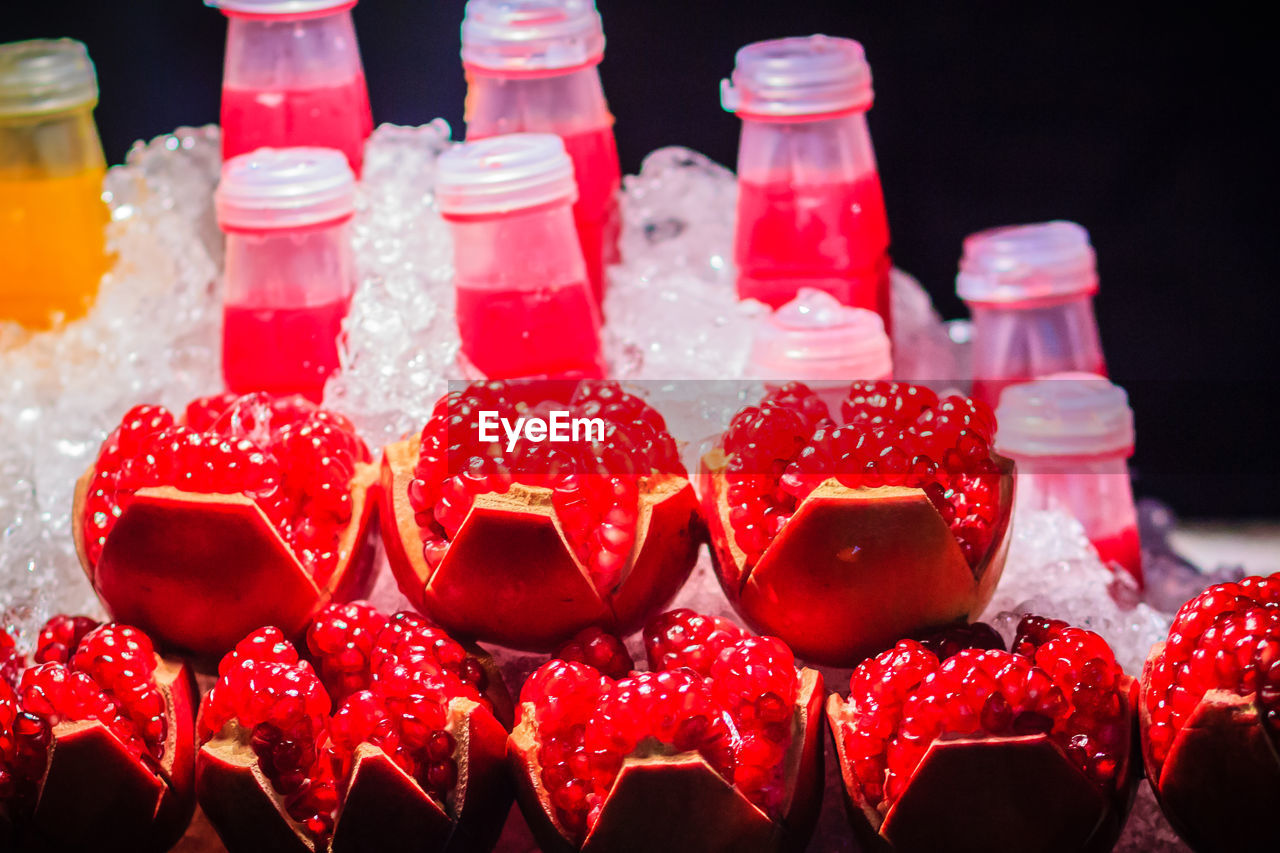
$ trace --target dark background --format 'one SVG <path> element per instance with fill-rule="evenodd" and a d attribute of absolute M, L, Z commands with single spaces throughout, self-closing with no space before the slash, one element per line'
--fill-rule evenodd
<path fill-rule="evenodd" d="M 684 144 L 732 165 L 739 122 L 718 107 L 718 81 L 731 70 L 736 47 L 763 38 L 824 32 L 862 40 L 873 68 L 877 100 L 869 118 L 886 193 L 896 263 L 922 278 L 944 316 L 961 316 L 952 281 L 963 236 L 999 224 L 1069 217 L 1089 227 L 1098 252 L 1102 287 L 1096 308 L 1111 372 L 1130 392 L 1138 418 L 1138 492 L 1164 498 L 1183 514 L 1208 517 L 1280 515 L 1272 422 L 1277 350 L 1277 148 L 1270 130 L 1277 112 L 1273 36 L 1255 19 L 1220 3 L 1193 13 L 1165 3 L 1155 15 L 1133 4 L 959 3 L 856 3 L 851 0 L 599 0 L 609 42 L 602 77 L 615 115 L 624 169 L 634 172 L 645 153 L 667 144 Z M 86 41 L 100 72 L 102 96 L 97 116 L 109 159 L 119 163 L 133 140 L 216 120 L 224 31 L 222 16 L 195 0 L 44 0 L 38 3 L 8 0 L 0 14 L 0 41 L 66 35 Z M 363 0 L 355 12 L 376 120 L 415 125 L 443 115 L 460 136 L 464 86 L 457 45 L 464 0 Z"/>

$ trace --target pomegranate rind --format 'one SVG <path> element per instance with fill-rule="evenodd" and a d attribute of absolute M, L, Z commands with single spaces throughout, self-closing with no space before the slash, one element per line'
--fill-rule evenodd
<path fill-rule="evenodd" d="M 161 647 L 185 653 L 206 662 L 214 661 L 250 632 L 263 625 L 278 625 L 289 637 L 300 633 L 318 611 L 332 601 L 362 597 L 371 590 L 376 518 L 376 465 L 358 463 L 351 484 L 352 518 L 339 538 L 337 566 L 325 582 L 318 585 L 261 509 L 243 494 L 199 494 L 168 487 L 141 488 L 112 528 L 96 566 L 88 560 L 81 522 L 94 467 L 78 480 L 73 507 L 73 532 L 81 565 L 99 597 L 115 619 L 140 627 Z"/>
<path fill-rule="evenodd" d="M 820 808 L 824 780 L 821 702 L 824 692 L 822 675 L 813 669 L 802 669 L 792 725 L 792 743 L 784 760 L 789 784 L 782 818 L 776 822 L 746 798 L 696 753 L 670 753 L 657 743 L 652 754 L 626 757 L 595 825 L 579 848 L 558 821 L 537 760 L 537 737 L 530 710 L 508 739 L 508 756 L 516 783 L 517 802 L 542 851 L 601 853 L 608 851 L 647 851 L 667 853 L 672 850 L 757 851 L 764 853 L 804 849 L 811 837 Z"/>
<path fill-rule="evenodd" d="M 28 830 L 36 850 L 168 851 L 186 831 L 194 810 L 194 729 L 196 690 L 194 677 L 187 665 L 160 660 L 154 673 L 157 686 L 166 701 L 167 731 L 162 761 L 146 766 L 108 728 L 98 721 L 65 722 L 53 726 L 46 773 L 42 780 Z"/>
<path fill-rule="evenodd" d="M 1000 496 L 991 549 L 975 570 L 969 566 L 947 525 L 922 489 L 905 487 L 847 488 L 832 477 L 807 496 L 751 569 L 729 523 L 725 455 L 717 448 L 703 458 L 699 481 L 712 542 L 711 554 L 719 581 L 734 608 L 755 632 L 780 637 L 802 658 L 830 666 L 852 667 L 902 638 L 978 617 L 990 601 L 1001 575 L 1007 554 L 1014 483 L 1012 462 L 994 457 L 1000 466 Z"/>
<path fill-rule="evenodd" d="M 507 493 L 478 495 L 435 571 L 426 562 L 408 493 L 418 452 L 415 441 L 407 440 L 386 447 L 383 458 L 381 516 L 390 566 L 405 597 L 450 633 L 523 650 L 549 652 L 587 626 L 596 625 L 615 633 L 631 633 L 671 601 L 692 570 L 704 535 L 692 484 L 682 477 L 656 477 L 641 491 L 636 541 L 627 570 L 614 590 L 597 590 L 586 568 L 577 560 L 555 513 L 551 489 L 514 484 Z"/>
<path fill-rule="evenodd" d="M 845 753 L 842 733 L 851 725 L 850 708 L 840 696 L 832 695 L 827 702 L 828 729 L 835 748 L 849 822 L 863 850 L 923 853 L 942 849 L 978 853 L 1031 850 L 1057 853 L 1102 853 L 1113 848 L 1133 801 L 1137 780 L 1132 754 L 1132 726 L 1127 727 L 1113 791 L 1099 791 L 1048 735 L 989 738 L 956 738 L 933 741 L 902 794 L 884 816 L 865 796 Z M 1136 697 L 1136 681 L 1125 676 L 1126 711 L 1131 718 Z"/>
<path fill-rule="evenodd" d="M 1153 647 L 1144 668 L 1139 713 L 1145 769 L 1157 799 L 1174 830 L 1196 851 L 1280 850 L 1280 827 L 1269 818 L 1280 799 L 1280 755 L 1265 728 L 1254 694 L 1242 696 L 1226 690 L 1209 690 L 1192 713 L 1184 727 L 1176 733 L 1165 761 L 1159 765 L 1152 759 L 1148 737 L 1151 720 L 1145 694 L 1150 675 L 1165 646 L 1163 642 Z"/>

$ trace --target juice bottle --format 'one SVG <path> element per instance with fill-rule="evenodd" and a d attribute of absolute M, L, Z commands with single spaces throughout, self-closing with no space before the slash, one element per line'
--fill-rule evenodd
<path fill-rule="evenodd" d="M 1134 442 L 1133 414 L 1124 390 L 1100 376 L 1083 373 L 1063 373 L 1004 388 L 997 411 L 996 451 L 1015 460 L 1017 482 L 1015 510 L 1064 510 L 1077 517 L 1104 564 L 1128 572 L 1140 585 L 1142 581 L 1141 553 L 1136 514 L 1126 459 L 1132 455 Z"/>
<path fill-rule="evenodd" d="M 836 416 L 853 380 L 887 380 L 892 374 L 891 343 L 880 316 L 872 310 L 847 306 L 825 291 L 802 287 L 795 299 L 760 320 L 755 332 L 746 372 L 748 377 L 764 380 L 767 388 L 793 380 L 802 381 L 821 396 Z"/>
<path fill-rule="evenodd" d="M 873 100 L 870 71 L 860 44 L 853 40 L 816 35 L 755 43 L 738 50 L 733 77 L 722 84 L 722 105 L 743 119 L 738 162 L 739 188 L 735 248 L 739 297 L 757 299 L 776 308 L 790 301 L 802 286 L 824 290 L 845 304 L 877 311 L 890 327 L 889 234 L 880 182 L 865 115 Z"/>
<path fill-rule="evenodd" d="M 223 82 L 221 116 L 224 160 L 264 147 L 325 146 L 342 151 L 357 174 L 361 171 L 364 143 L 374 128 L 368 92 L 351 13 L 357 0 L 205 0 L 229 17 Z"/>
<path fill-rule="evenodd" d="M 603 300 L 605 267 L 618 260 L 617 242 L 620 228 L 617 196 L 622 179 L 611 115 L 604 96 L 598 70 L 605 44 L 601 19 L 593 0 L 469 0 L 462 28 L 462 55 L 468 82 L 465 119 L 469 141 L 516 132 L 554 133 L 561 136 L 574 168 L 579 197 L 572 210 L 596 303 Z"/>
<path fill-rule="evenodd" d="M 973 234 L 966 238 L 957 281 L 957 294 L 968 304 L 973 320 L 973 396 L 995 406 L 1005 386 L 1051 374 L 1071 371 L 1107 375 L 1093 308 L 1093 297 L 1098 287 L 1095 258 L 1086 229 L 1067 220 L 1042 223 L 999 228 Z"/>
<path fill-rule="evenodd" d="M 240 392 L 301 393 L 319 402 L 326 379 L 338 368 L 338 340 L 354 287 L 354 265 L 348 225 L 354 211 L 355 178 L 343 153 L 329 148 L 263 149 L 226 161 L 215 199 L 219 223 L 226 235 L 224 302 L 223 372 L 228 388 Z"/>
<path fill-rule="evenodd" d="M 110 216 L 101 194 L 106 163 L 92 114 L 98 95 L 94 68 L 82 43 L 65 39 L 0 44 L 0 321 L 16 321 L 32 328 L 47 328 L 60 318 L 75 318 L 85 313 L 96 295 L 101 277 L 108 267 L 104 230 Z"/>
<path fill-rule="evenodd" d="M 438 163 L 436 195 L 440 210 L 450 225 L 454 241 L 456 312 L 461 340 L 461 364 L 466 375 L 498 379 L 530 377 L 563 378 L 594 378 L 602 375 L 599 335 L 600 316 L 588 282 L 583 253 L 576 236 L 571 208 L 576 196 L 573 166 L 560 137 L 547 134 L 513 134 L 462 144 L 443 154 Z"/>

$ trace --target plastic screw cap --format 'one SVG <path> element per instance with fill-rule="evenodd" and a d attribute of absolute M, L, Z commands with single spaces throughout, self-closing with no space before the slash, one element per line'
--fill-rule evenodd
<path fill-rule="evenodd" d="M 71 39 L 31 40 L 0 45 L 0 116 L 18 117 L 47 115 L 96 104 L 98 97 L 96 74 L 84 44 Z"/>
<path fill-rule="evenodd" d="M 205 0 L 206 5 L 227 12 L 247 15 L 280 16 L 312 15 L 318 13 L 356 6 L 357 0 Z"/>
<path fill-rule="evenodd" d="M 744 116 L 779 118 L 822 115 L 869 109 L 873 101 L 872 77 L 862 45 L 852 39 L 815 35 L 758 42 L 745 46 L 738 51 L 732 76 L 720 84 L 723 109 Z"/>
<path fill-rule="evenodd" d="M 1042 223 L 1002 227 L 976 233 L 966 238 L 957 278 L 957 293 L 964 301 L 980 303 L 1021 302 L 1095 293 L 1097 289 L 1096 257 L 1085 228 L 1069 220 Z"/>
<path fill-rule="evenodd" d="M 833 380 L 846 382 L 861 379 L 884 379 L 892 375 L 891 343 L 881 317 L 875 311 L 843 305 L 833 296 L 821 290 L 802 288 L 795 299 L 760 320 L 752 345 L 747 375 L 757 379 Z"/>
<path fill-rule="evenodd" d="M 996 414 L 999 427 L 996 438 L 996 451 L 1011 457 L 1059 457 L 1131 454 L 1134 443 L 1134 422 L 1126 391 L 1103 377 L 1087 373 L 1062 373 L 1007 387 L 1002 393 Z"/>
<path fill-rule="evenodd" d="M 503 72 L 559 71 L 598 63 L 603 57 L 605 42 L 601 18 L 593 0 L 469 0 L 462 26 L 462 58 L 465 65 L 475 69 Z"/>
<path fill-rule="evenodd" d="M 215 195 L 215 203 L 219 224 L 227 230 L 268 230 L 306 227 L 339 221 L 354 214 L 356 180 L 344 154 L 333 149 L 297 147 L 277 149 L 265 148 L 231 159 L 223 165 L 221 180 Z"/>
<path fill-rule="evenodd" d="M 578 197 L 573 166 L 560 137 L 553 134 L 517 133 L 458 144 L 442 155 L 437 164 L 436 196 L 439 209 L 446 216 L 485 215 L 523 209 L 556 202 L 572 203 Z"/>

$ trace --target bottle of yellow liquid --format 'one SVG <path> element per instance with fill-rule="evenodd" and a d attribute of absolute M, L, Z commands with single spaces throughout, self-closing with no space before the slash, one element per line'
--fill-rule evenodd
<path fill-rule="evenodd" d="M 109 213 L 102 199 L 105 159 L 92 114 L 98 98 L 96 75 L 83 43 L 64 39 L 26 41 L 0 45 L 0 321 L 15 321 L 36 329 L 84 314 L 95 297 L 100 279 L 107 266 L 104 229 Z"/>

